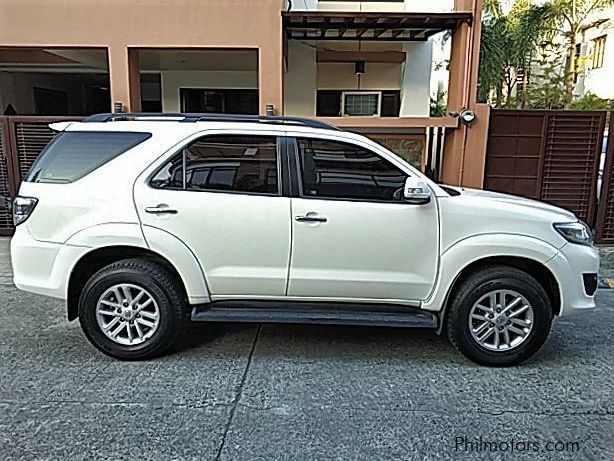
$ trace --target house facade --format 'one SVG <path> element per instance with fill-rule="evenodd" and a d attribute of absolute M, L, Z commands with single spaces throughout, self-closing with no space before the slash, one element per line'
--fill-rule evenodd
<path fill-rule="evenodd" d="M 581 97 L 590 92 L 603 99 L 614 100 L 614 86 L 611 81 L 614 74 L 614 6 L 596 12 L 585 21 L 581 36 L 581 41 L 575 46 L 579 57 L 579 72 L 573 96 Z"/>
<path fill-rule="evenodd" d="M 287 115 L 314 117 L 375 138 L 417 166 L 437 170 L 436 176 L 446 182 L 481 187 L 489 109 L 476 103 L 481 0 L 438 0 L 426 3 L 415 0 L 364 1 L 298 0 L 206 0 L 111 0 L 104 2 L 21 0 L 4 0 L 0 6 L 0 109 L 4 115 L 82 115 L 111 110 L 159 112 L 215 112 Z M 467 126 L 456 116 L 430 117 L 431 96 L 441 84 L 434 76 L 434 39 L 448 33 L 451 38 L 450 52 L 439 66 L 448 67 L 447 113 L 459 114 L 464 108 L 476 111 L 477 119 Z"/>

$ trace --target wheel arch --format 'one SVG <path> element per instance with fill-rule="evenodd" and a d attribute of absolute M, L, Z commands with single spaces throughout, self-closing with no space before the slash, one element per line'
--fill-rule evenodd
<path fill-rule="evenodd" d="M 550 298 L 554 312 L 559 314 L 561 303 L 561 287 L 555 275 L 546 265 L 549 261 L 559 253 L 558 249 L 547 242 L 531 236 L 515 234 L 492 233 L 476 235 L 461 240 L 445 248 L 441 255 L 437 280 L 430 296 L 422 302 L 421 307 L 426 310 L 439 312 L 440 318 L 440 331 L 442 326 L 449 299 L 454 290 L 473 272 L 485 266 L 494 264 L 505 265 L 517 268 L 536 278 L 544 287 Z"/>
<path fill-rule="evenodd" d="M 527 257 L 504 255 L 498 255 L 496 256 L 489 256 L 475 260 L 467 264 L 456 276 L 448 289 L 443 302 L 443 306 L 439 314 L 439 321 L 438 334 L 442 331 L 450 301 L 454 296 L 454 294 L 470 276 L 483 269 L 490 266 L 501 266 L 512 267 L 520 270 L 535 278 L 545 291 L 550 301 L 554 315 L 559 315 L 561 311 L 561 292 L 559 284 L 556 278 L 550 269 L 546 265 L 539 261 Z"/>
<path fill-rule="evenodd" d="M 73 267 L 69 277 L 67 289 L 67 316 L 69 321 L 75 320 L 78 316 L 78 307 L 81 291 L 88 279 L 99 270 L 108 265 L 123 259 L 142 259 L 154 262 L 163 267 L 176 278 L 188 303 L 194 292 L 195 288 L 186 283 L 186 279 L 181 274 L 182 270 L 177 268 L 167 257 L 150 249 L 138 246 L 124 245 L 111 245 L 94 249 L 84 254 Z"/>

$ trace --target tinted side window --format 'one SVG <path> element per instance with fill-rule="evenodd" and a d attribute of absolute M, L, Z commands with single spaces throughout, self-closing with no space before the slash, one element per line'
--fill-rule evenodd
<path fill-rule="evenodd" d="M 257 193 L 278 194 L 277 154 L 276 137 L 259 136 L 205 136 L 192 143 L 169 161 L 152 179 L 151 185 L 157 188 L 182 189 L 200 191 L 223 191 Z"/>
<path fill-rule="evenodd" d="M 71 131 L 60 133 L 43 151 L 33 165 L 26 179 L 29 182 L 58 183 L 69 183 L 80 179 L 111 160 L 151 137 L 151 133 L 123 132 L 83 132 Z"/>
<path fill-rule="evenodd" d="M 299 152 L 301 167 L 303 196 L 346 199 L 397 201 L 402 191 L 407 175 L 396 167 L 372 152 L 357 146 L 331 141 L 308 139 L 298 139 Z"/>

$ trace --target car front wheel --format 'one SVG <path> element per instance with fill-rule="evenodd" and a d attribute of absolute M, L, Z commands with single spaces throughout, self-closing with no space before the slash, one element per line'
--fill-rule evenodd
<path fill-rule="evenodd" d="M 550 301 L 542 286 L 530 275 L 516 268 L 501 266 L 489 266 L 471 275 L 453 294 L 447 315 L 446 326 L 449 340 L 463 355 L 480 364 L 491 366 L 509 366 L 519 364 L 533 355 L 542 347 L 548 336 L 551 326 L 553 314 Z"/>
<path fill-rule="evenodd" d="M 89 341 L 97 348 L 106 354 L 120 359 L 137 360 L 150 358 L 161 355 L 173 345 L 185 317 L 186 304 L 179 282 L 165 268 L 153 262 L 137 259 L 117 261 L 96 272 L 87 282 L 80 297 L 79 308 L 79 317 L 82 328 Z"/>

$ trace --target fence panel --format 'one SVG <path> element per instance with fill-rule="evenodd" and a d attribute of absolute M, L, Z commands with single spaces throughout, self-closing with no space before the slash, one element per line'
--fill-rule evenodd
<path fill-rule="evenodd" d="M 542 200 L 573 211 L 578 217 L 592 225 L 595 221 L 596 207 L 596 193 L 598 165 L 605 122 L 606 112 L 586 111 L 557 111 L 503 110 L 492 110 L 486 163 L 485 188 L 493 190 Z"/>
<path fill-rule="evenodd" d="M 603 173 L 601 188 L 601 194 L 597 218 L 596 233 L 596 241 L 599 243 L 605 243 L 614 244 L 614 112 L 611 112 L 608 133 L 608 138 L 605 163 Z"/>
<path fill-rule="evenodd" d="M 534 111 L 529 112 L 525 111 L 492 110 L 489 131 L 484 187 L 487 189 L 539 199 L 539 180 L 540 162 L 542 157 L 545 119 L 545 113 Z"/>
<path fill-rule="evenodd" d="M 579 218 L 592 225 L 594 221 L 596 209 L 596 188 L 600 154 L 605 123 L 605 112 L 582 113 L 563 111 L 553 111 L 548 117 L 543 166 L 541 173 L 541 188 L 540 199 L 573 211 Z"/>
<path fill-rule="evenodd" d="M 10 147 L 9 131 L 8 122 L 6 117 L 0 117 L 0 235 L 10 235 L 13 229 L 12 220 L 12 215 L 10 207 L 10 200 L 15 197 L 14 164 Z"/>

